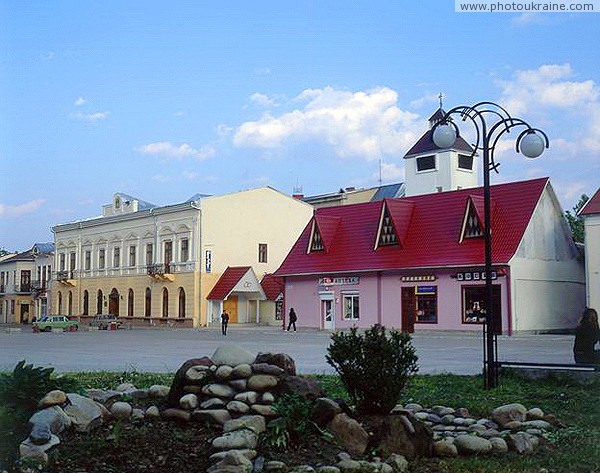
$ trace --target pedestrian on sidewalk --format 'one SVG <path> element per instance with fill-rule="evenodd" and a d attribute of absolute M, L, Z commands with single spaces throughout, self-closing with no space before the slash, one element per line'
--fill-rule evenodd
<path fill-rule="evenodd" d="M 287 329 L 288 333 L 293 325 L 293 331 L 296 332 L 296 326 L 297 316 L 294 310 L 294 308 L 291 308 L 289 312 L 289 321 Z"/>
<path fill-rule="evenodd" d="M 229 321 L 229 316 L 227 312 L 225 311 L 221 314 L 222 334 L 225 336 L 227 335 L 227 329 Z"/>

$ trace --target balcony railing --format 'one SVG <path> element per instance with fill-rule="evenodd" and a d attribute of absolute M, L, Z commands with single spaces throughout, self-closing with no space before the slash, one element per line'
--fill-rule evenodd
<path fill-rule="evenodd" d="M 47 285 L 47 281 L 45 280 L 33 280 L 31 283 L 32 290 L 43 292 L 46 291 Z"/>
<path fill-rule="evenodd" d="M 20 284 L 14 285 L 14 292 L 23 294 L 24 293 L 31 293 L 32 289 L 30 282 L 25 284 Z"/>
<path fill-rule="evenodd" d="M 171 274 L 171 265 L 169 264 L 152 264 L 147 266 L 147 274 L 150 276 L 162 276 L 167 274 Z"/>
<path fill-rule="evenodd" d="M 55 272 L 55 279 L 59 282 L 65 282 L 69 280 L 73 280 L 76 279 L 77 275 L 77 271 L 75 270 L 69 270 L 65 271 L 59 271 Z"/>

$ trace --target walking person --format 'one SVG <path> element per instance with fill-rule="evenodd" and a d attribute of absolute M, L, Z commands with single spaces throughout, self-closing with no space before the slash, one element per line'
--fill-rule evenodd
<path fill-rule="evenodd" d="M 229 321 L 229 316 L 227 312 L 225 311 L 222 312 L 221 316 L 222 334 L 226 336 L 227 334 L 227 329 Z"/>
<path fill-rule="evenodd" d="M 293 325 L 293 331 L 296 332 L 296 326 L 297 316 L 294 310 L 294 308 L 291 308 L 289 312 L 289 321 L 287 329 L 287 331 L 290 331 L 290 329 Z"/>
<path fill-rule="evenodd" d="M 581 363 L 600 364 L 600 350 L 595 349 L 596 342 L 600 342 L 600 329 L 596 310 L 592 308 L 586 308 L 580 321 L 576 329 L 574 346 L 573 348 L 575 363 Z"/>

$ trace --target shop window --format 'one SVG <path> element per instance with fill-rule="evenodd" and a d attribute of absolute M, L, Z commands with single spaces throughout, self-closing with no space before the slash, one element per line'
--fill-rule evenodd
<path fill-rule="evenodd" d="M 351 294 L 343 294 L 343 305 L 344 309 L 343 315 L 345 320 L 359 320 L 359 295 L 355 293 Z"/>
<path fill-rule="evenodd" d="M 467 324 L 478 323 L 484 323 L 486 319 L 486 302 L 485 285 L 479 285 L 475 286 L 463 286 L 462 291 L 462 322 Z M 501 290 L 499 285 L 492 285 L 493 310 L 497 321 L 501 321 Z M 500 327 L 498 323 L 496 329 Z"/>
<path fill-rule="evenodd" d="M 432 323 L 434 324 L 438 322 L 437 305 L 437 286 L 416 286 L 415 291 L 416 323 Z"/>

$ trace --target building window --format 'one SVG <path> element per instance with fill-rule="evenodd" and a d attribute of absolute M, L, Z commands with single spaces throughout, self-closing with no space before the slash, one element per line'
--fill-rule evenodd
<path fill-rule="evenodd" d="M 313 233 L 311 241 L 310 251 L 323 251 L 324 249 L 324 245 L 319 231 L 315 224 L 314 226 L 313 224 Z"/>
<path fill-rule="evenodd" d="M 69 256 L 69 260 L 70 260 L 69 264 L 69 268 L 71 271 L 75 270 L 76 266 L 76 254 L 75 252 L 71 252 Z"/>
<path fill-rule="evenodd" d="M 73 296 L 72 291 L 69 291 L 68 296 L 68 314 L 69 316 L 73 314 Z"/>
<path fill-rule="evenodd" d="M 128 292 L 128 306 L 127 315 L 131 318 L 134 314 L 134 293 L 133 289 L 130 288 Z"/>
<path fill-rule="evenodd" d="M 181 240 L 180 247 L 180 261 L 183 262 L 187 262 L 189 258 L 189 239 L 185 238 Z"/>
<path fill-rule="evenodd" d="M 343 316 L 345 320 L 359 320 L 359 295 L 355 293 L 350 294 L 343 294 Z"/>
<path fill-rule="evenodd" d="M 267 244 L 261 243 L 258 246 L 258 262 L 261 263 L 267 263 Z"/>
<path fill-rule="evenodd" d="M 471 286 L 463 286 L 462 291 L 462 322 L 467 324 L 476 323 L 484 323 L 486 318 L 486 302 L 485 285 Z M 494 319 L 500 323 L 501 317 L 501 292 L 500 285 L 492 285 L 493 310 L 495 315 Z M 499 324 L 495 329 L 498 330 L 501 325 Z"/>
<path fill-rule="evenodd" d="M 170 266 L 172 262 L 173 256 L 173 245 L 172 241 L 165 241 L 164 244 L 164 258 L 165 274 L 169 274 L 171 273 Z"/>
<path fill-rule="evenodd" d="M 420 323 L 437 323 L 438 319 L 437 312 L 437 286 L 417 286 L 415 289 L 415 297 L 416 317 L 415 322 Z"/>
<path fill-rule="evenodd" d="M 130 247 L 129 245 L 129 266 L 131 267 L 135 267 L 136 265 L 136 247 L 135 245 L 131 245 Z"/>
<path fill-rule="evenodd" d="M 146 288 L 145 295 L 145 317 L 150 317 L 151 315 L 151 290 L 150 288 Z"/>
<path fill-rule="evenodd" d="M 186 301 L 185 292 L 184 288 L 180 287 L 179 290 L 179 297 L 178 304 L 179 308 L 178 315 L 181 319 L 185 318 L 185 305 Z"/>
<path fill-rule="evenodd" d="M 97 314 L 101 314 L 103 311 L 103 294 L 102 290 L 98 290 L 97 295 L 97 307 L 96 312 Z"/>
<path fill-rule="evenodd" d="M 463 155 L 461 153 L 458 157 L 458 167 L 459 169 L 472 171 L 473 167 L 473 156 Z"/>
<path fill-rule="evenodd" d="M 434 170 L 436 169 L 436 159 L 434 155 L 429 156 L 425 156 L 416 158 L 417 172 L 421 172 L 425 171 Z"/>
<path fill-rule="evenodd" d="M 163 288 L 162 295 L 162 317 L 166 319 L 169 315 L 168 303 L 169 301 L 168 289 L 167 288 Z"/>
<path fill-rule="evenodd" d="M 102 270 L 103 269 L 105 269 L 105 249 L 103 248 L 101 249 L 99 249 L 98 256 L 98 268 Z"/>
<path fill-rule="evenodd" d="M 397 237 L 392 220 L 390 216 L 387 208 L 385 208 L 384 214 L 382 219 L 380 235 L 378 243 L 379 246 L 388 246 L 397 245 L 398 241 Z"/>
<path fill-rule="evenodd" d="M 87 290 L 84 290 L 83 295 L 83 309 L 82 314 L 85 315 L 89 315 L 89 294 Z"/>
<path fill-rule="evenodd" d="M 90 250 L 86 250 L 84 256 L 84 269 L 87 271 L 91 270 L 91 252 Z"/>
<path fill-rule="evenodd" d="M 115 268 L 119 268 L 120 266 L 121 257 L 120 256 L 120 247 L 115 247 L 113 251 L 113 267 Z"/>
<path fill-rule="evenodd" d="M 153 245 L 152 243 L 148 243 L 147 245 L 146 243 L 146 262 L 145 260 L 146 265 L 150 265 L 153 264 Z"/>
<path fill-rule="evenodd" d="M 59 265 L 60 271 L 65 271 L 66 267 L 66 258 L 64 253 L 60 253 L 59 256 Z"/>
<path fill-rule="evenodd" d="M 57 310 L 58 314 L 62 314 L 62 294 L 60 291 L 58 294 L 58 306 Z M 12 302 L 12 309 L 11 311 L 14 315 L 14 301 L 10 301 Z"/>

